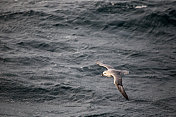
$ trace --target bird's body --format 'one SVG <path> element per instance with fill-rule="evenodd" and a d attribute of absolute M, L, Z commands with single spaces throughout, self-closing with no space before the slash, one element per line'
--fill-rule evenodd
<path fill-rule="evenodd" d="M 129 72 L 125 70 L 117 70 L 110 66 L 102 63 L 101 62 L 97 62 L 97 64 L 106 68 L 107 68 L 107 70 L 103 72 L 102 76 L 113 77 L 114 79 L 114 83 L 117 88 L 126 99 L 128 100 L 128 96 L 125 91 L 122 84 L 122 75 L 129 74 Z"/>

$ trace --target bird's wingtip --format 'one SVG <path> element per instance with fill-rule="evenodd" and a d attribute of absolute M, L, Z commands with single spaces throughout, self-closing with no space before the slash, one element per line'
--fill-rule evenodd
<path fill-rule="evenodd" d="M 129 73 L 129 71 L 127 70 L 121 70 L 121 71 L 124 75 L 128 75 Z"/>
<path fill-rule="evenodd" d="M 100 65 L 102 63 L 100 61 L 96 61 L 96 64 Z"/>
<path fill-rule="evenodd" d="M 118 89 L 121 93 L 126 99 L 127 100 L 129 100 L 128 96 L 125 91 L 123 87 L 124 86 L 118 85 L 116 85 Z"/>

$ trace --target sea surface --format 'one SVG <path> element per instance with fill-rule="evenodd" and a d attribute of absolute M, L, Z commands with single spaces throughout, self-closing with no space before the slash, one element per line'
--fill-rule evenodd
<path fill-rule="evenodd" d="M 0 116 L 3 117 L 111 117 L 176 117 L 176 6 L 176 0 L 0 0 Z M 113 83 L 113 78 L 102 77 L 100 74 L 106 69 L 97 65 L 95 61 L 100 61 L 121 70 L 128 70 L 131 74 L 123 76 L 123 85 L 129 97 L 129 102 L 122 96 Z"/>

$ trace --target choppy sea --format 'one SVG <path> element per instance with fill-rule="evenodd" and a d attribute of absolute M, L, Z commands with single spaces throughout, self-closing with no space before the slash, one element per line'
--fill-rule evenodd
<path fill-rule="evenodd" d="M 0 116 L 5 117 L 99 117 L 176 117 L 176 6 L 176 0 L 0 0 Z M 113 78 L 107 78 L 100 75 L 105 69 L 95 64 L 97 60 L 110 65 L 118 69 L 128 70 L 130 74 L 123 77 L 123 85 L 129 97 L 129 102 L 122 96 L 113 84 Z"/>

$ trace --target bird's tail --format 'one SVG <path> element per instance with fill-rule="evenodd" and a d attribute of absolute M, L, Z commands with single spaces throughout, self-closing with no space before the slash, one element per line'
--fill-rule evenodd
<path fill-rule="evenodd" d="M 116 86 L 123 96 L 128 100 L 129 100 L 128 96 L 125 91 L 122 85 L 120 85 L 116 84 Z"/>

